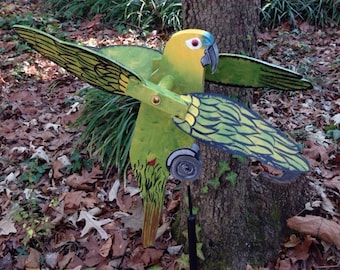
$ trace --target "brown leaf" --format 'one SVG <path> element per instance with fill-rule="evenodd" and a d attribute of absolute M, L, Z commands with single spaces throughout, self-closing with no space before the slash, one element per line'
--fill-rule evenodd
<path fill-rule="evenodd" d="M 339 192 L 340 190 L 340 175 L 339 175 L 337 176 L 336 176 L 330 180 L 325 180 L 324 183 L 325 186 L 330 188 L 337 189 Z"/>
<path fill-rule="evenodd" d="M 64 195 L 64 199 L 63 197 L 65 204 L 64 209 L 67 210 L 71 210 L 78 209 L 86 196 L 86 193 L 83 191 L 75 191 L 73 192 L 67 192 L 66 194 L 62 194 Z M 61 199 L 60 200 L 61 202 Z"/>
<path fill-rule="evenodd" d="M 53 173 L 53 177 L 56 179 L 61 179 L 59 178 L 63 177 L 63 175 L 60 171 L 60 169 L 64 168 L 65 166 L 63 162 L 61 162 L 63 161 L 59 159 L 53 163 L 53 168 L 52 166 Z"/>
<path fill-rule="evenodd" d="M 112 239 L 110 236 L 106 241 L 102 247 L 101 245 L 100 251 L 100 255 L 103 257 L 107 257 L 109 254 L 112 244 Z"/>
<path fill-rule="evenodd" d="M 124 224 L 126 228 L 129 228 L 135 231 L 140 230 L 143 226 L 143 205 L 141 200 L 137 200 L 134 205 L 129 211 L 131 214 L 131 215 L 124 217 L 121 218 L 121 219 Z"/>
<path fill-rule="evenodd" d="M 288 258 L 287 258 L 283 260 L 279 260 L 278 264 L 278 268 L 276 269 L 281 270 L 293 270 L 291 260 Z"/>
<path fill-rule="evenodd" d="M 70 252 L 68 253 L 64 256 L 62 256 L 62 254 L 61 255 L 61 259 L 59 259 L 58 263 L 59 269 L 65 269 L 68 265 L 73 259 L 75 256 L 75 252 Z"/>
<path fill-rule="evenodd" d="M 307 148 L 304 149 L 303 154 L 309 158 L 313 160 L 320 161 L 326 163 L 328 163 L 329 158 L 327 148 L 324 146 L 316 144 L 310 141 L 307 141 L 306 144 Z"/>
<path fill-rule="evenodd" d="M 146 248 L 142 255 L 140 259 L 146 267 L 147 266 L 152 265 L 158 262 L 159 262 L 160 258 L 163 256 L 164 250 L 162 250 L 151 248 Z"/>
<path fill-rule="evenodd" d="M 25 262 L 25 266 L 27 270 L 27 268 L 36 269 L 40 269 L 40 259 L 41 253 L 35 249 L 32 248 L 28 251 L 30 251 L 29 255 L 26 261 Z"/>
<path fill-rule="evenodd" d="M 335 244 L 336 246 L 340 246 L 340 225 L 332 220 L 328 220 L 322 217 L 308 215 L 304 217 L 299 216 L 295 216 L 287 220 L 287 224 L 290 228 L 298 231 L 305 234 L 309 234 L 319 238 L 329 243 Z"/>
<path fill-rule="evenodd" d="M 133 205 L 133 201 L 132 197 L 128 194 L 125 194 L 123 188 L 121 188 L 118 193 L 118 195 L 116 199 L 117 204 L 119 207 L 121 211 L 128 212 L 132 206 Z"/>
<path fill-rule="evenodd" d="M 112 256 L 113 258 L 123 256 L 125 253 L 126 249 L 128 245 L 128 241 L 123 237 L 122 232 L 121 230 L 115 230 L 114 233 L 114 239 L 112 247 Z"/>
<path fill-rule="evenodd" d="M 289 248 L 295 247 L 302 242 L 301 241 L 295 234 L 294 234 L 290 235 L 290 236 L 288 241 L 284 243 L 284 247 Z"/>
<path fill-rule="evenodd" d="M 92 267 L 97 265 L 102 262 L 103 262 L 104 259 L 103 258 L 100 254 L 100 250 L 102 245 L 106 243 L 102 240 L 98 240 L 98 238 L 93 235 L 91 235 L 91 236 L 87 238 L 87 241 L 83 243 L 86 247 L 88 251 L 85 257 L 84 264 L 89 267 Z"/>
<path fill-rule="evenodd" d="M 97 179 L 102 177 L 102 169 L 101 171 L 99 167 L 93 167 L 91 171 L 92 172 L 88 172 L 86 168 L 83 168 L 81 174 L 75 173 L 69 176 L 66 181 L 66 184 L 76 189 L 93 190 L 92 184 L 98 181 L 99 180 Z"/>
<path fill-rule="evenodd" d="M 293 265 L 295 266 L 295 264 L 299 261 L 307 261 L 310 255 L 310 247 L 312 243 L 313 242 L 311 237 L 309 236 L 307 236 L 305 240 L 303 242 L 299 241 L 301 242 L 293 248 L 289 249 L 286 255 L 290 258 Z"/>

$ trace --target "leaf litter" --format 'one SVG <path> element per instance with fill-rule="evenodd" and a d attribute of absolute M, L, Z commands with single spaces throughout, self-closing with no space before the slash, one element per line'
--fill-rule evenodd
<path fill-rule="evenodd" d="M 81 135 L 81 130 L 73 130 L 69 125 L 79 117 L 82 106 L 81 97 L 74 98 L 85 85 L 61 68 L 36 53 L 17 53 L 18 40 L 0 42 L 4 52 L 0 56 L 2 71 L 0 75 L 0 143 L 0 212 L 1 216 L 0 247 L 0 265 L 6 268 L 14 266 L 19 269 L 38 269 L 43 266 L 53 269 L 80 269 L 93 266 L 97 269 L 144 269 L 153 265 L 159 265 L 161 269 L 175 269 L 185 258 L 179 256 L 182 249 L 171 236 L 169 220 L 176 211 L 180 202 L 179 192 L 175 190 L 176 182 L 170 183 L 158 238 L 154 248 L 141 248 L 142 204 L 136 183 L 130 171 L 126 187 L 115 174 L 105 175 L 95 160 L 90 169 L 83 167 L 77 172 L 70 172 L 66 169 L 72 164 L 71 158 L 74 146 Z M 335 137 L 340 128 L 340 83 L 339 79 L 340 31 L 335 28 L 317 29 L 306 23 L 302 23 L 294 34 L 285 24 L 272 31 L 258 34 L 259 57 L 264 60 L 296 70 L 312 80 L 315 89 L 308 91 L 292 93 L 256 90 L 253 108 L 274 125 L 288 133 L 305 146 L 303 153 L 311 165 L 311 172 L 306 176 L 315 194 L 301 215 L 289 218 L 286 224 L 296 231 L 284 243 L 276 261 L 268 263 L 267 269 L 318 269 L 335 269 L 339 266 L 339 218 L 340 166 L 339 137 Z M 67 26 L 62 31 L 70 33 L 69 39 L 94 46 L 103 46 L 115 44 L 138 44 L 157 48 L 163 45 L 163 37 L 154 32 L 142 40 L 131 33 L 121 35 L 113 30 L 103 29 L 97 17 L 90 21 L 84 21 L 78 30 Z M 37 203 L 36 214 L 40 228 L 44 227 L 43 216 L 47 217 L 52 226 L 49 234 L 33 235 L 25 246 L 21 243 L 27 234 L 27 227 L 35 223 L 28 218 L 26 222 L 15 221 L 12 217 L 16 204 L 29 206 L 33 201 Z M 22 175 L 27 170 L 26 161 L 35 161 L 35 174 L 47 164 L 50 168 L 42 170 L 40 179 L 23 180 Z M 34 3 L 14 6 L 20 11 L 34 10 Z M 264 166 L 260 167 L 254 164 L 252 168 L 254 174 L 270 170 Z M 11 35 L 11 31 L 1 30 L 0 36 Z M 23 193 L 26 186 L 30 187 L 29 198 Z M 91 159 L 85 153 L 80 153 L 83 160 Z M 248 265 L 247 269 L 255 269 Z"/>

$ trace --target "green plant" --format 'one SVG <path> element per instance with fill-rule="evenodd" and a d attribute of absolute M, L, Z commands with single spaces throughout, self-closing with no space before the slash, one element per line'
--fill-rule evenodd
<path fill-rule="evenodd" d="M 218 167 L 218 171 L 216 177 L 212 179 L 208 180 L 208 184 L 214 188 L 215 189 L 217 189 L 220 185 L 221 184 L 220 180 L 223 175 L 225 175 L 225 179 L 230 182 L 231 186 L 234 187 L 235 187 L 237 179 L 238 174 L 232 171 L 228 162 L 224 161 L 220 161 Z M 244 161 L 244 159 L 240 159 L 240 156 L 234 156 L 237 158 L 242 161 Z M 207 187 L 204 187 L 203 191 L 206 192 Z"/>
<path fill-rule="evenodd" d="M 89 172 L 91 170 L 93 163 L 92 159 L 85 158 L 83 157 L 78 149 L 75 149 L 71 155 L 70 160 L 69 158 L 70 164 L 66 166 L 66 172 L 69 173 L 73 173 L 81 171 L 81 170 L 84 166 Z"/>
<path fill-rule="evenodd" d="M 30 10 L 25 13 L 20 9 L 15 9 L 15 5 L 9 5 L 3 4 L 5 5 L 0 6 L 0 29 L 11 29 L 14 24 L 18 24 L 29 25 L 39 28 L 45 27 L 45 30 L 48 30 L 48 28 L 58 27 L 57 20 L 47 13 L 38 15 Z"/>
<path fill-rule="evenodd" d="M 157 29 L 162 31 L 181 30 L 181 1 L 179 0 L 172 1 L 164 0 L 149 0 L 151 1 L 139 0 L 109 1 L 105 0 L 77 0 L 73 1 L 63 0 L 48 0 L 46 6 L 57 12 L 57 15 L 62 19 L 71 20 L 87 17 L 93 17 L 98 14 L 102 14 L 102 22 L 113 25 L 118 29 L 121 30 L 128 28 L 144 31 Z"/>
<path fill-rule="evenodd" d="M 86 104 L 79 118 L 74 125 L 77 127 L 86 126 L 78 143 L 86 145 L 86 149 L 90 154 L 98 157 L 107 172 L 113 169 L 113 167 L 117 167 L 119 171 L 128 169 L 128 157 L 132 136 L 139 106 L 139 102 L 131 98 L 124 96 L 114 95 L 95 88 L 89 88 L 85 96 Z"/>
<path fill-rule="evenodd" d="M 23 162 L 21 164 L 23 167 L 23 172 L 19 179 L 19 181 L 24 182 L 26 182 L 30 184 L 35 184 L 39 181 L 42 176 L 50 170 L 51 166 L 45 163 L 41 160 L 37 158 L 33 158 L 35 159 L 30 159 Z"/>
<path fill-rule="evenodd" d="M 49 222 L 49 217 L 45 216 L 42 212 L 42 210 L 38 203 L 36 199 L 30 198 L 32 199 L 27 199 L 20 203 L 14 210 L 12 214 L 13 219 L 22 227 L 26 234 L 22 242 L 25 246 L 32 238 L 39 238 L 50 234 L 51 230 L 54 226 L 53 224 Z"/>
<path fill-rule="evenodd" d="M 326 135 L 330 137 L 335 141 L 338 141 L 340 138 L 340 130 L 335 128 L 333 129 L 329 129 L 326 131 Z"/>
<path fill-rule="evenodd" d="M 324 27 L 327 25 L 332 24 L 337 26 L 340 22 L 340 0 L 271 0 L 262 1 L 260 12 L 261 18 L 261 25 L 264 27 L 274 28 L 279 25 L 287 21 L 294 27 L 296 27 L 298 21 L 306 21 L 317 26 Z"/>

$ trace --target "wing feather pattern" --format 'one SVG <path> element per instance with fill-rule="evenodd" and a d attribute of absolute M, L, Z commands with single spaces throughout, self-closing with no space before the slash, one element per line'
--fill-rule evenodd
<path fill-rule="evenodd" d="M 194 138 L 214 147 L 219 148 L 233 154 L 246 155 L 281 170 L 300 173 L 309 171 L 309 167 L 308 163 L 303 156 L 299 154 L 299 147 L 283 133 L 265 121 L 257 114 L 239 102 L 223 96 L 209 93 L 196 93 L 183 96 L 181 97 L 190 104 L 185 119 L 173 118 L 173 120 L 179 128 Z"/>
<path fill-rule="evenodd" d="M 124 95 L 128 84 L 131 78 L 139 81 L 144 82 L 143 78 L 126 67 L 122 64 L 101 54 L 97 50 L 60 40 L 48 34 L 36 29 L 24 26 L 17 25 L 13 27 L 16 33 L 21 37 L 34 49 L 57 64 L 75 75 L 82 80 L 101 89 L 118 94 Z"/>
<path fill-rule="evenodd" d="M 219 63 L 216 71 L 212 74 L 206 71 L 206 80 L 212 82 L 244 87 L 269 87 L 282 90 L 300 90 L 312 88 L 311 83 L 299 74 L 288 69 L 277 66 L 251 57 L 234 54 L 222 53 L 219 56 Z"/>

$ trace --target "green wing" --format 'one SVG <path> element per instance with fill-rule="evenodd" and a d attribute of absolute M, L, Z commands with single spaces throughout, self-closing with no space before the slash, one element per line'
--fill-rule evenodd
<path fill-rule="evenodd" d="M 131 79 L 144 83 L 143 78 L 120 63 L 109 58 L 97 50 L 81 46 L 73 43 L 62 41 L 48 34 L 30 27 L 15 25 L 13 28 L 17 34 L 21 37 L 33 48 L 40 53 L 86 82 L 101 89 L 118 94 L 124 95 L 127 87 Z"/>
<path fill-rule="evenodd" d="M 99 52 L 104 55 L 110 59 L 114 59 L 121 63 L 129 69 L 134 71 L 144 78 L 148 79 L 152 74 L 158 66 L 157 65 L 163 54 L 160 51 L 152 49 L 146 47 L 125 45 L 115 45 L 113 46 L 109 46 L 99 49 Z"/>
<path fill-rule="evenodd" d="M 197 93 L 181 96 L 186 102 L 190 103 L 187 113 L 184 119 L 174 117 L 173 120 L 179 128 L 191 136 L 207 144 L 224 150 L 232 154 L 236 154 L 249 156 L 276 168 L 284 171 L 297 172 L 304 172 L 309 171 L 309 167 L 308 163 L 299 153 L 299 147 L 284 134 L 266 122 L 257 114 L 239 102 L 223 96 L 205 93 Z"/>
<path fill-rule="evenodd" d="M 303 79 L 301 75 L 295 72 L 257 59 L 250 57 L 234 54 L 223 53 L 219 55 L 219 61 L 217 69 L 214 74 L 210 74 L 210 72 L 206 72 L 206 80 L 212 82 L 244 87 L 269 87 L 282 90 L 299 90 L 312 88 L 311 83 L 307 80 Z"/>

